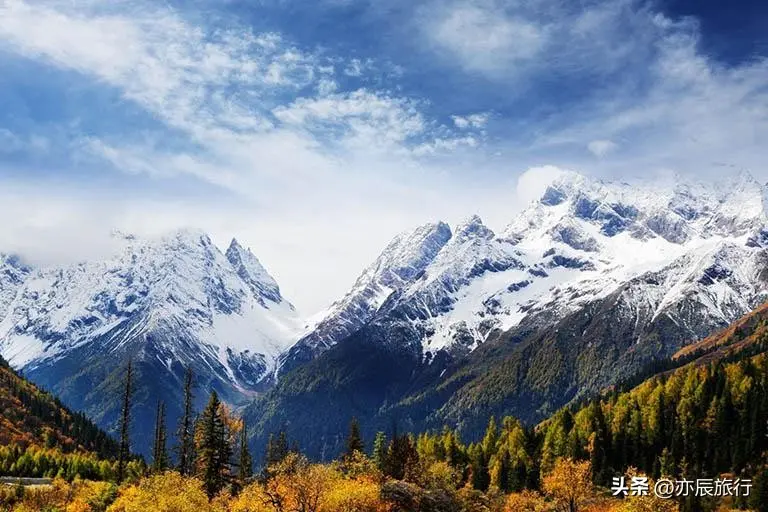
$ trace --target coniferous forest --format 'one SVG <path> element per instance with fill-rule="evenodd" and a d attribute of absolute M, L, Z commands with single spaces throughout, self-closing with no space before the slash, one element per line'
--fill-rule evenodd
<path fill-rule="evenodd" d="M 634 385 L 626 384 L 562 409 L 538 426 L 526 426 L 513 417 L 490 418 L 484 437 L 465 441 L 449 426 L 438 432 L 398 432 L 397 427 L 364 440 L 357 420 L 351 417 L 345 450 L 333 463 L 321 464 L 309 460 L 283 430 L 271 436 L 264 454 L 250 453 L 247 425 L 211 392 L 204 410 L 193 411 L 193 374 L 188 370 L 184 384 L 184 413 L 177 426 L 166 425 L 164 402 L 157 403 L 151 461 L 134 456 L 128 438 L 131 427 L 132 373 L 129 361 L 124 378 L 118 441 L 112 440 L 81 415 L 71 413 L 47 393 L 41 392 L 3 364 L 2 369 L 4 409 L 0 469 L 2 475 L 51 478 L 51 484 L 39 486 L 4 485 L 0 499 L 4 510 L 91 511 L 180 511 L 189 510 L 277 512 L 394 511 L 646 511 L 768 510 L 768 356 L 765 352 L 766 324 L 760 321 L 746 323 L 751 331 L 727 330 L 716 344 L 709 340 L 662 366 L 664 370 Z M 615 477 L 646 477 L 651 484 L 659 479 L 731 478 L 751 482 L 749 495 L 714 497 L 687 495 L 664 499 L 652 495 L 615 497 L 610 490 Z"/>

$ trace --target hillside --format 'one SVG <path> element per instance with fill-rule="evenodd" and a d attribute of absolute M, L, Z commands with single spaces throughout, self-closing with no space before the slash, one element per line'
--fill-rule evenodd
<path fill-rule="evenodd" d="M 545 472 L 559 456 L 590 459 L 596 482 L 606 484 L 614 474 L 622 474 L 631 466 L 655 477 L 662 475 L 715 478 L 719 475 L 728 474 L 741 478 L 757 478 L 759 492 L 764 494 L 755 502 L 764 507 L 768 445 L 766 426 L 768 418 L 768 332 L 766 328 L 766 306 L 764 305 L 735 322 L 727 328 L 681 351 L 670 364 L 679 366 L 655 375 L 626 391 L 611 390 L 599 397 L 561 410 L 537 427 L 537 434 L 541 448 L 541 468 Z M 709 510 L 704 503 L 692 498 L 684 501 L 687 510 Z"/>
<path fill-rule="evenodd" d="M 768 339 L 768 303 L 759 307 L 752 312 L 742 317 L 724 329 L 695 343 L 682 348 L 673 356 L 673 360 L 690 360 L 697 364 L 701 364 L 733 355 L 743 350 L 749 349 L 756 350 Z"/>
<path fill-rule="evenodd" d="M 116 442 L 91 422 L 85 415 L 71 411 L 52 395 L 41 390 L 10 368 L 6 361 L 0 358 L 0 422 L 0 445 L 14 445 L 24 448 L 31 446 L 54 448 L 66 453 L 75 452 L 91 452 L 108 459 L 118 451 Z"/>

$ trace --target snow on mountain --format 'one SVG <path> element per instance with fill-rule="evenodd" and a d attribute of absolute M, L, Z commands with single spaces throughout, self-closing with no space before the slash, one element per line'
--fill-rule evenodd
<path fill-rule="evenodd" d="M 13 295 L 0 322 L 0 354 L 13 365 L 26 370 L 49 366 L 82 348 L 97 344 L 106 353 L 137 344 L 155 352 L 144 356 L 162 358 L 170 365 L 174 361 L 201 361 L 215 377 L 243 390 L 249 390 L 274 368 L 277 358 L 297 337 L 302 323 L 292 305 L 283 299 L 276 283 L 250 251 L 243 249 L 234 239 L 225 256 L 202 231 L 182 230 L 166 236 L 150 239 L 120 236 L 120 250 L 113 257 L 62 267 L 42 268 L 26 271 L 14 289 L 0 282 L 3 295 Z M 2 275 L 14 277 L 5 270 Z"/>
<path fill-rule="evenodd" d="M 285 372 L 301 363 L 311 359 L 329 347 L 353 333 L 367 323 L 392 294 L 403 289 L 420 277 L 451 237 L 451 231 L 447 224 L 440 222 L 433 224 L 426 224 L 408 232 L 400 234 L 391 241 L 376 260 L 364 270 L 349 292 L 321 315 L 306 335 L 301 338 L 284 357 L 283 365 Z"/>
<path fill-rule="evenodd" d="M 550 323 L 588 303 L 609 295 L 634 280 L 643 283 L 633 287 L 634 301 L 651 308 L 654 315 L 668 314 L 673 320 L 691 321 L 675 310 L 693 304 L 704 309 L 701 329 L 691 328 L 691 336 L 718 323 L 732 320 L 766 299 L 766 282 L 757 278 L 765 267 L 767 242 L 766 188 L 745 172 L 723 183 L 705 185 L 676 180 L 672 185 L 608 183 L 567 172 L 550 184 L 541 197 L 513 219 L 498 236 L 474 216 L 455 228 L 452 235 L 445 226 L 440 244 L 433 246 L 410 279 L 397 280 L 396 286 L 373 285 L 380 262 L 389 260 L 387 251 L 362 275 L 351 292 L 331 308 L 317 328 L 303 338 L 319 346 L 330 346 L 368 322 L 384 333 L 376 337 L 392 341 L 394 331 L 403 343 L 420 345 L 423 356 L 429 360 L 441 351 L 472 351 L 495 330 L 508 330 L 523 321 Z M 402 235 L 390 245 L 403 255 L 420 249 Z M 649 283 L 640 276 L 653 276 Z"/>
<path fill-rule="evenodd" d="M 0 252 L 0 319 L 4 318 L 8 308 L 16 295 L 19 288 L 28 274 L 30 273 L 31 269 L 20 261 L 18 257 L 2 254 Z"/>

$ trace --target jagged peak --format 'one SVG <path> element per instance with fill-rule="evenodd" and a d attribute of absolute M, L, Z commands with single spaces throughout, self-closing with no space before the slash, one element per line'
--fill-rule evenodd
<path fill-rule="evenodd" d="M 395 236 L 382 252 L 373 266 L 381 270 L 394 265 L 405 264 L 420 253 L 435 245 L 443 246 L 452 236 L 451 228 L 443 221 L 422 224 L 411 230 L 405 231 Z"/>
<path fill-rule="evenodd" d="M 471 239 L 492 239 L 495 235 L 493 231 L 486 226 L 484 224 L 480 216 L 475 214 L 465 219 L 456 226 L 453 237 L 456 242 L 462 242 Z"/>
<path fill-rule="evenodd" d="M 228 247 L 227 252 L 234 251 L 242 251 L 246 250 L 235 237 L 233 237 Z M 247 249 L 248 252 L 250 252 L 250 249 Z"/>
<path fill-rule="evenodd" d="M 279 302 L 282 300 L 277 282 L 268 272 L 251 250 L 242 246 L 234 237 L 225 253 L 226 257 L 236 272 L 249 286 L 258 295 L 263 296 L 275 302 Z"/>
<path fill-rule="evenodd" d="M 358 278 L 353 288 L 341 302 L 345 301 L 371 287 L 378 287 L 382 285 L 390 289 L 396 289 L 406 285 L 419 276 L 423 271 L 435 258 L 452 237 L 450 226 L 442 221 L 423 224 L 415 228 L 401 233 L 394 237 L 372 264 L 368 266 Z"/>
<path fill-rule="evenodd" d="M 27 262 L 24 257 L 18 254 L 14 253 L 8 253 L 0 252 L 0 266 L 6 265 L 11 267 L 19 271 L 26 273 L 32 270 L 32 265 Z"/>

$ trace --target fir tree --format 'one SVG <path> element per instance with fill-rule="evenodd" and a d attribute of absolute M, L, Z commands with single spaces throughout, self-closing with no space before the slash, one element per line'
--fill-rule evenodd
<path fill-rule="evenodd" d="M 419 456 L 414 443 L 410 436 L 406 435 L 394 435 L 389 445 L 385 460 L 384 469 L 384 473 L 397 480 L 402 480 L 409 476 L 413 477 L 418 476 L 412 474 L 418 465 L 419 461 Z"/>
<path fill-rule="evenodd" d="M 120 425 L 120 435 L 117 472 L 116 478 L 118 485 L 124 480 L 125 476 L 127 463 L 130 456 L 130 418 L 131 402 L 133 391 L 133 368 L 132 361 L 129 357 L 127 368 L 123 395 Z"/>
<path fill-rule="evenodd" d="M 183 475 L 187 475 L 191 474 L 193 469 L 194 449 L 192 408 L 193 404 L 192 384 L 193 376 L 191 367 L 188 367 L 185 373 L 183 413 L 178 427 L 177 434 L 179 441 L 177 449 L 179 460 L 179 472 Z"/>
<path fill-rule="evenodd" d="M 158 401 L 156 417 L 155 435 L 154 439 L 152 471 L 158 473 L 164 471 L 168 466 L 167 441 L 165 418 L 165 405 L 163 401 Z"/>
<path fill-rule="evenodd" d="M 375 437 L 373 447 L 372 457 L 375 464 L 379 470 L 384 471 L 386 464 L 387 447 L 386 436 L 384 432 L 378 431 Z"/>
<path fill-rule="evenodd" d="M 198 440 L 197 453 L 198 475 L 202 480 L 207 495 L 212 498 L 223 488 L 226 483 L 231 453 L 228 437 L 228 430 L 221 413 L 221 403 L 216 392 L 212 391 L 207 405 L 198 422 Z"/>
<path fill-rule="evenodd" d="M 355 452 L 365 453 L 365 448 L 360 431 L 360 426 L 357 418 L 351 420 L 349 433 L 346 444 L 345 458 L 350 458 L 354 456 Z"/>
<path fill-rule="evenodd" d="M 252 476 L 253 471 L 252 464 L 252 460 L 248 446 L 247 435 L 247 423 L 243 419 L 243 425 L 240 437 L 240 447 L 239 460 L 238 477 L 241 484 L 244 485 Z"/>
<path fill-rule="evenodd" d="M 270 434 L 267 444 L 265 458 L 265 464 L 267 468 L 284 460 L 289 453 L 287 436 L 285 430 L 281 430 L 276 440 L 274 435 Z"/>

